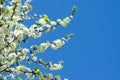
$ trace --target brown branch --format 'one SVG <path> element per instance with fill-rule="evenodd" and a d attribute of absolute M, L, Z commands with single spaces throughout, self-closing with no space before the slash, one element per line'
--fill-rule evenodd
<path fill-rule="evenodd" d="M 13 42 L 17 39 L 17 37 L 12 41 L 7 44 L 7 45 L 0 49 L 0 52 L 5 48 L 7 47 Z"/>
<path fill-rule="evenodd" d="M 17 3 L 15 3 L 15 5 L 13 9 L 13 13 L 11 17 L 11 22 L 13 19 L 13 17 L 15 13 L 15 11 L 17 7 Z"/>
<path fill-rule="evenodd" d="M 15 16 L 15 12 L 17 5 L 17 3 L 15 3 L 15 6 L 14 6 L 12 15 L 10 21 L 14 20 L 13 19 L 14 14 Z M 15 39 L 7 44 L 7 45 L 0 49 L 0 52 L 5 48 L 9 46 L 9 45 L 13 42 L 18 38 L 15 38 Z M 7 28 L 9 28 L 10 24 L 9 24 Z"/>
<path fill-rule="evenodd" d="M 13 12 L 11 16 L 10 21 L 14 20 L 13 19 L 14 14 L 15 16 L 15 11 L 17 7 L 17 3 L 15 3 L 15 5 L 13 9 Z M 9 24 L 7 28 L 11 27 L 10 26 L 10 24 Z"/>

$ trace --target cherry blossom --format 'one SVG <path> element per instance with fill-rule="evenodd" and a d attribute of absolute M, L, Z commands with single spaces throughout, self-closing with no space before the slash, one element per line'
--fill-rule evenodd
<path fill-rule="evenodd" d="M 31 38 L 39 38 L 46 33 L 58 27 L 58 25 L 65 27 L 70 23 L 71 19 L 73 19 L 76 10 L 76 6 L 73 7 L 72 14 L 69 16 L 62 19 L 51 20 L 47 14 L 41 15 L 36 14 L 36 13 L 33 15 L 28 14 L 33 8 L 31 4 L 30 4 L 32 0 L 0 0 L 0 80 L 6 80 L 10 79 L 15 80 L 22 80 L 28 79 L 32 80 L 36 77 L 41 80 L 61 80 L 60 75 L 58 75 L 54 76 L 53 74 L 49 73 L 48 74 L 41 71 L 40 68 L 39 68 L 40 67 L 45 69 L 54 70 L 59 70 L 63 68 L 63 61 L 61 61 L 57 63 L 53 63 L 50 61 L 46 62 L 45 60 L 38 58 L 40 57 L 36 54 L 43 53 L 49 48 L 53 48 L 51 49 L 56 50 L 63 46 L 73 35 L 74 34 L 68 34 L 63 37 L 59 39 L 54 40 L 53 42 L 47 41 L 42 43 L 30 45 L 29 48 L 24 48 L 26 47 L 21 46 L 21 44 L 28 45 L 26 44 L 30 42 L 26 42 Z M 30 20 L 28 19 L 36 19 L 36 22 L 29 26 L 24 24 L 23 22 L 26 20 Z M 30 68 L 32 67 L 26 66 L 28 65 L 32 65 L 32 63 L 38 64 L 38 67 Z M 22 79 L 24 78 L 20 75 L 24 75 L 27 77 L 24 79 Z M 69 80 L 66 78 L 64 78 L 64 80 Z"/>

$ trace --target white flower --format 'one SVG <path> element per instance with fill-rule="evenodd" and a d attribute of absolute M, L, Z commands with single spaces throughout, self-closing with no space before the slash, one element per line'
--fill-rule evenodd
<path fill-rule="evenodd" d="M 5 44 L 4 38 L 0 38 L 0 46 L 4 46 L 2 45 Z"/>
<path fill-rule="evenodd" d="M 53 75 L 49 73 L 48 76 L 49 79 L 53 79 Z"/>
<path fill-rule="evenodd" d="M 32 26 L 31 24 L 30 30 L 33 31 L 37 28 L 37 25 L 33 24 Z"/>
<path fill-rule="evenodd" d="M 61 19 L 57 19 L 57 22 L 60 23 L 63 21 Z"/>
<path fill-rule="evenodd" d="M 19 16 L 13 16 L 13 21 L 16 22 L 22 19 L 21 18 L 20 16 Z"/>
<path fill-rule="evenodd" d="M 51 48 L 54 50 L 58 49 L 57 48 L 55 44 L 51 44 Z"/>
<path fill-rule="evenodd" d="M 68 26 L 66 25 L 72 20 L 69 18 L 72 18 L 72 15 L 71 17 L 67 17 L 63 19 L 63 22 L 61 19 L 57 19 L 57 22 L 64 27 Z"/>
<path fill-rule="evenodd" d="M 36 12 L 34 15 L 35 16 L 37 16 Z"/>
<path fill-rule="evenodd" d="M 2 27 L 0 27 L 0 35 L 3 34 L 4 31 Z"/>
<path fill-rule="evenodd" d="M 73 15 L 70 15 L 71 20 L 73 17 Z"/>
<path fill-rule="evenodd" d="M 43 19 L 45 18 L 41 18 L 38 22 L 38 24 L 45 25 L 46 23 L 47 22 Z"/>
<path fill-rule="evenodd" d="M 58 39 L 54 41 L 53 40 L 53 44 L 51 44 L 51 48 L 54 50 L 58 49 L 59 48 L 65 44 L 64 40 Z"/>
<path fill-rule="evenodd" d="M 30 51 L 28 50 L 30 49 L 24 48 L 25 49 L 19 48 L 17 53 L 17 57 L 21 60 L 20 61 L 25 59 L 26 54 Z"/>
<path fill-rule="evenodd" d="M 8 15 L 9 13 L 9 16 L 12 11 L 13 7 L 11 6 L 6 6 L 4 12 L 5 15 Z"/>
<path fill-rule="evenodd" d="M 21 52 L 17 52 L 17 57 L 21 55 Z"/>
<path fill-rule="evenodd" d="M 4 65 L 0 67 L 0 71 L 4 70 L 4 69 L 8 66 Z"/>
<path fill-rule="evenodd" d="M 21 30 L 16 30 L 15 29 L 14 34 L 19 40 L 22 40 L 23 36 L 23 33 L 25 33 Z"/>
<path fill-rule="evenodd" d="M 2 76 L 2 80 L 7 80 L 7 76 Z"/>
<path fill-rule="evenodd" d="M 12 0 L 12 2 L 17 3 L 18 3 L 22 0 Z"/>
<path fill-rule="evenodd" d="M 69 80 L 66 78 L 64 78 L 64 80 Z"/>
<path fill-rule="evenodd" d="M 7 8 L 10 12 L 11 10 L 12 12 L 13 6 L 7 6 Z"/>
<path fill-rule="evenodd" d="M 45 29 L 42 27 L 38 27 L 37 30 L 39 31 L 43 31 Z"/>
<path fill-rule="evenodd" d="M 70 19 L 71 18 L 67 17 L 63 20 L 63 24 L 65 25 L 62 26 L 66 27 L 69 22 L 70 24 Z M 61 25 L 62 25 L 62 24 L 61 23 Z"/>
<path fill-rule="evenodd" d="M 14 53 L 10 53 L 8 56 L 8 57 L 10 60 L 16 58 L 16 54 Z"/>
<path fill-rule="evenodd" d="M 16 29 L 19 30 L 25 28 L 25 25 L 20 23 L 19 25 L 17 22 L 16 27 L 17 25 Z"/>
<path fill-rule="evenodd" d="M 51 66 L 50 65 L 50 70 L 58 70 L 63 68 L 63 65 L 61 64 L 55 64 Z"/>
<path fill-rule="evenodd" d="M 57 24 L 55 21 L 51 21 L 50 23 L 52 26 L 56 26 Z"/>
<path fill-rule="evenodd" d="M 70 18 L 68 17 L 65 18 L 66 21 L 70 21 Z"/>
<path fill-rule="evenodd" d="M 57 19 L 57 21 L 60 25 L 65 26 L 67 25 L 60 19 Z"/>
<path fill-rule="evenodd" d="M 29 52 L 29 49 L 25 48 L 21 50 L 23 51 L 21 52 L 25 53 Z"/>
<path fill-rule="evenodd" d="M 65 42 L 60 39 L 58 39 L 54 41 L 54 42 L 59 49 L 64 43 Z"/>
<path fill-rule="evenodd" d="M 26 70 L 29 72 L 33 71 L 31 69 L 31 68 L 26 67 Z"/>
<path fill-rule="evenodd" d="M 53 44 L 51 46 L 52 49 L 57 50 L 55 49 L 59 48 L 65 44 L 66 43 L 62 40 L 60 39 L 56 39 L 58 40 L 53 41 Z"/>
<path fill-rule="evenodd" d="M 27 34 L 29 33 L 29 29 L 25 27 L 23 29 L 24 33 L 28 33 Z"/>
<path fill-rule="evenodd" d="M 49 41 L 45 42 L 47 43 L 41 43 L 40 46 L 39 46 L 37 51 L 40 52 L 44 52 L 50 45 Z"/>
<path fill-rule="evenodd" d="M 51 25 L 46 24 L 45 26 L 46 26 L 48 32 L 51 28 Z"/>
<path fill-rule="evenodd" d="M 37 56 L 35 56 L 31 59 L 34 61 L 37 61 Z"/>
<path fill-rule="evenodd" d="M 15 42 L 12 42 L 10 46 L 12 47 L 12 49 L 13 51 L 16 47 L 17 46 Z"/>
<path fill-rule="evenodd" d="M 0 63 L 3 61 L 4 57 L 5 56 L 0 55 Z"/>
<path fill-rule="evenodd" d="M 16 70 L 21 71 L 25 71 L 26 70 L 26 66 L 25 66 L 20 65 L 16 67 Z"/>
<path fill-rule="evenodd" d="M 25 59 L 25 56 L 19 56 L 19 61 L 21 61 Z"/>
<path fill-rule="evenodd" d="M 31 73 L 25 73 L 26 76 L 31 80 L 33 80 L 35 76 Z"/>
<path fill-rule="evenodd" d="M 23 30 L 24 33 L 30 37 L 32 36 L 32 34 L 28 28 L 26 27 L 24 27 Z"/>

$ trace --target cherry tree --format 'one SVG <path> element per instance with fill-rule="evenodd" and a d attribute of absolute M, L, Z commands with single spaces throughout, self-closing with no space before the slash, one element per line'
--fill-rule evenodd
<path fill-rule="evenodd" d="M 32 10 L 32 5 L 30 4 L 31 0 L 0 0 L 0 80 L 9 80 L 7 79 L 15 80 L 34 80 L 35 78 L 41 80 L 61 80 L 61 79 L 60 75 L 54 75 L 50 73 L 46 74 L 46 73 L 41 71 L 39 67 L 44 68 L 42 69 L 59 70 L 63 68 L 63 61 L 59 61 L 58 63 L 54 63 L 50 61 L 46 62 L 45 60 L 37 58 L 39 57 L 35 54 L 42 53 L 49 48 L 56 50 L 63 46 L 73 35 L 74 34 L 68 34 L 61 38 L 62 39 L 57 39 L 52 42 L 48 41 L 38 44 L 40 45 L 34 44 L 28 47 L 30 48 L 21 47 L 21 43 L 25 45 L 29 44 L 28 39 L 29 39 L 33 37 L 34 39 L 39 38 L 45 33 L 47 33 L 52 30 L 54 30 L 60 25 L 64 27 L 66 27 L 69 22 L 70 24 L 71 19 L 73 18 L 77 7 L 75 6 L 74 6 L 70 15 L 71 16 L 66 17 L 63 19 L 51 20 L 46 14 L 42 15 L 37 14 L 31 15 L 27 14 Z M 30 19 L 34 19 L 37 21 L 30 26 L 24 24 L 24 21 L 27 20 L 32 20 Z M 37 64 L 39 66 L 32 68 L 27 66 L 27 64 L 32 65 L 33 65 L 33 63 Z M 69 80 L 66 78 L 64 78 L 64 80 Z M 24 64 L 21 63 L 26 63 Z"/>

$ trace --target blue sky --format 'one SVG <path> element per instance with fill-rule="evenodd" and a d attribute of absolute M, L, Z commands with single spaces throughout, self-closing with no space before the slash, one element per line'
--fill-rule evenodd
<path fill-rule="evenodd" d="M 74 18 L 67 28 L 64 28 L 60 26 L 54 31 L 49 32 L 48 34 L 44 34 L 40 39 L 35 40 L 31 40 L 31 44 L 36 44 L 47 41 L 48 40 L 52 41 L 58 38 L 60 38 L 69 33 L 74 33 L 75 35 L 74 37 L 61 48 L 56 51 L 49 49 L 43 54 L 40 54 L 40 57 L 49 61 L 57 62 L 60 60 L 64 60 L 64 67 L 62 70 L 58 71 L 47 71 L 46 69 L 46 72 L 50 72 L 54 74 L 61 74 L 61 76 L 69 78 L 69 80 L 120 80 L 120 57 L 119 59 L 120 53 L 120 4 L 119 6 L 120 1 L 118 0 L 49 0 L 33 0 L 31 4 L 33 4 L 33 11 L 31 14 L 35 12 L 35 13 L 40 14 L 45 14 L 49 15 L 50 19 L 55 20 L 58 18 L 63 18 L 70 15 L 71 11 L 73 5 L 77 5 L 78 9 Z M 32 23 L 32 21 L 28 23 L 28 25 Z"/>

